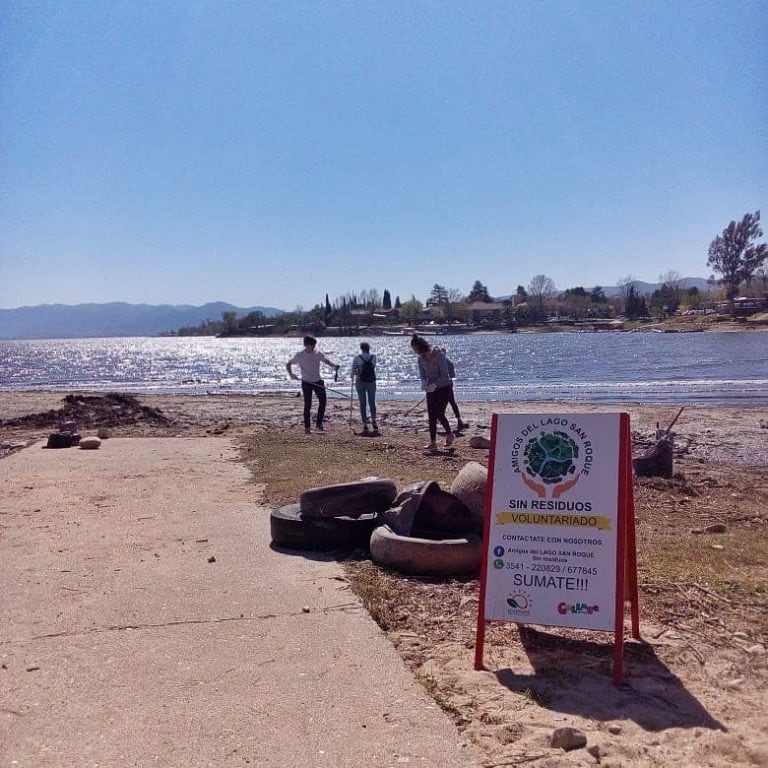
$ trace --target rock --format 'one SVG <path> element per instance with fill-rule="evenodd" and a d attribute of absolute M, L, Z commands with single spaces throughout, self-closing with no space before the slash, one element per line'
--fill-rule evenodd
<path fill-rule="evenodd" d="M 746 652 L 752 655 L 761 655 L 766 653 L 765 647 L 761 644 L 755 644 L 745 649 Z"/>
<path fill-rule="evenodd" d="M 450 492 L 467 506 L 482 530 L 484 519 L 484 509 L 487 481 L 487 468 L 475 461 L 466 463 L 456 477 L 451 485 Z"/>
<path fill-rule="evenodd" d="M 553 733 L 551 739 L 551 746 L 554 748 L 560 748 L 569 751 L 586 747 L 587 743 L 587 737 L 581 730 L 567 726 L 556 729 Z"/>
<path fill-rule="evenodd" d="M 216 561 L 216 560 L 215 556 L 210 556 L 207 560 L 208 563 L 215 563 Z"/>
<path fill-rule="evenodd" d="M 93 450 L 98 449 L 101 444 L 101 440 L 95 436 L 90 436 L 81 438 L 78 444 L 81 449 L 89 450 Z"/>
<path fill-rule="evenodd" d="M 51 433 L 48 438 L 46 447 L 55 449 L 71 447 L 78 444 L 80 438 L 80 434 L 58 433 Z"/>
<path fill-rule="evenodd" d="M 588 747 L 587 750 L 588 753 L 599 761 L 600 758 L 603 753 L 599 745 L 595 744 Z"/>
<path fill-rule="evenodd" d="M 306 614 L 310 613 L 310 609 L 309 606 L 303 606 L 302 611 L 302 612 Z"/>
<path fill-rule="evenodd" d="M 102 440 L 111 438 L 112 436 L 110 430 L 105 427 L 100 427 L 97 432 L 97 436 Z"/>
<path fill-rule="evenodd" d="M 479 435 L 471 436 L 469 443 L 471 448 L 490 449 L 490 441 L 489 439 Z"/>
<path fill-rule="evenodd" d="M 621 725 L 617 724 L 608 724 L 608 731 L 613 735 L 618 735 L 622 733 L 623 729 Z"/>
<path fill-rule="evenodd" d="M 725 533 L 727 529 L 724 523 L 716 523 L 705 527 L 704 530 L 705 533 L 714 534 Z"/>

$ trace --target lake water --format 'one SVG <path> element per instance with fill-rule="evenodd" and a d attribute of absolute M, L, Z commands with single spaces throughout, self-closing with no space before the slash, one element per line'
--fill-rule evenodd
<path fill-rule="evenodd" d="M 741 333 L 528 333 L 430 337 L 430 341 L 446 348 L 457 369 L 456 391 L 467 400 L 555 400 L 614 403 L 631 402 L 768 405 L 768 333 L 745 332 Z M 123 338 L 0 342 L 0 390 L 40 389 L 173 394 L 296 392 L 298 385 L 287 377 L 285 362 L 302 347 L 300 338 L 243 338 L 228 339 L 206 338 Z M 385 399 L 419 399 L 421 395 L 415 356 L 410 350 L 408 336 L 369 338 L 378 359 L 378 397 Z M 325 383 L 339 394 L 349 394 L 349 368 L 362 338 L 320 338 L 318 347 L 342 366 L 337 384 L 329 370 Z"/>

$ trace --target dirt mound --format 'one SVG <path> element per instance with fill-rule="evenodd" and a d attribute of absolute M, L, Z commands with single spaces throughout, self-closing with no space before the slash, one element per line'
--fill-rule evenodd
<path fill-rule="evenodd" d="M 75 422 L 77 429 L 86 429 L 141 424 L 160 426 L 169 426 L 171 422 L 160 409 L 142 405 L 134 396 L 115 393 L 111 393 L 103 396 L 67 395 L 64 399 L 64 407 L 37 414 L 31 414 L 8 420 L 0 420 L 0 426 L 7 427 L 58 428 L 61 423 L 67 421 Z"/>

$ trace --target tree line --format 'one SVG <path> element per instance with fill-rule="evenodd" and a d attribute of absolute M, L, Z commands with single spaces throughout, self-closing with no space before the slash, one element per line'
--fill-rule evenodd
<path fill-rule="evenodd" d="M 733 221 L 709 245 L 707 265 L 714 271 L 709 280 L 712 290 L 705 293 L 696 288 L 682 288 L 680 274 L 672 270 L 659 276 L 660 287 L 649 296 L 639 295 L 632 274 L 618 280 L 619 296 L 609 299 L 600 286 L 587 290 L 582 285 L 558 291 L 553 280 L 544 274 L 535 275 L 526 287 L 518 285 L 514 294 L 496 300 L 491 296 L 486 285 L 477 279 L 466 294 L 456 288 L 435 284 L 424 303 L 412 295 L 403 302 L 397 294 L 394 300 L 388 287 L 381 294 L 375 287 L 346 293 L 331 300 L 326 292 L 324 300 L 308 310 L 299 307 L 276 318 L 268 318 L 260 312 L 252 312 L 240 318 L 233 312 L 224 313 L 220 320 L 206 322 L 198 326 L 177 329 L 177 335 L 267 335 L 301 331 L 321 331 L 331 327 L 351 333 L 362 325 L 418 324 L 428 318 L 441 323 L 463 322 L 471 305 L 499 303 L 502 307 L 494 324 L 511 328 L 544 322 L 547 318 L 564 316 L 574 320 L 609 318 L 621 315 L 631 319 L 653 316 L 663 317 L 683 309 L 695 310 L 720 298 L 731 300 L 740 293 L 768 292 L 767 245 L 758 241 L 763 235 L 760 225 L 760 211 L 745 214 L 739 222 Z"/>

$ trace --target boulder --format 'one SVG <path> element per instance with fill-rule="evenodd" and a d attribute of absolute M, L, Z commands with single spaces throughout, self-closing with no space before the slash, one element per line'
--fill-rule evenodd
<path fill-rule="evenodd" d="M 479 435 L 475 435 L 470 438 L 469 444 L 471 448 L 490 449 L 490 440 L 483 436 Z"/>
<path fill-rule="evenodd" d="M 450 492 L 464 504 L 471 512 L 481 530 L 483 525 L 485 500 L 487 481 L 487 468 L 481 464 L 475 461 L 466 463 L 456 477 L 451 485 Z"/>
<path fill-rule="evenodd" d="M 89 436 L 80 439 L 78 444 L 81 449 L 89 450 L 93 450 L 98 449 L 101 444 L 101 440 L 95 436 Z"/>

